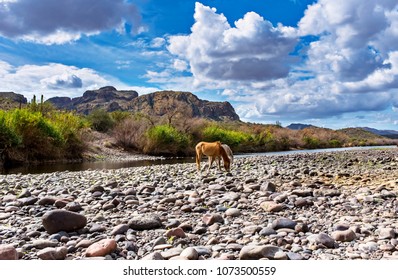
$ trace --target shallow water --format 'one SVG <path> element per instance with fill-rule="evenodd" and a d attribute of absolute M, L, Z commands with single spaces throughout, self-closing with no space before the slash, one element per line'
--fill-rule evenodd
<path fill-rule="evenodd" d="M 195 157 L 185 157 L 183 158 L 168 158 L 152 160 L 113 161 L 84 162 L 76 163 L 60 163 L 33 165 L 8 168 L 0 170 L 0 174 L 36 174 L 57 172 L 64 171 L 81 171 L 90 169 L 92 170 L 109 169 L 113 169 L 145 166 L 165 164 L 188 163 L 195 163 Z M 259 153 L 237 154 L 234 158 L 239 158 L 255 156 L 288 155 L 293 154 L 329 152 L 342 151 L 357 150 L 380 149 L 387 149 L 398 148 L 395 146 L 368 146 L 364 147 L 335 148 L 325 149 L 301 150 L 275 152 Z"/>

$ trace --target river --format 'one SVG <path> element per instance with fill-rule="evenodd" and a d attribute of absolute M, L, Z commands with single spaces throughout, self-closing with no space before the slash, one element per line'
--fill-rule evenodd
<path fill-rule="evenodd" d="M 184 157 L 182 158 L 169 158 L 149 160 L 115 161 L 102 161 L 90 162 L 68 163 L 58 163 L 34 165 L 30 165 L 0 169 L 0 174 L 34 174 L 49 173 L 63 171 L 79 171 L 91 169 L 91 170 L 106 169 L 113 169 L 133 167 L 167 164 L 186 163 L 195 163 L 195 157 Z M 398 148 L 395 146 L 367 146 L 363 147 L 334 148 L 324 149 L 302 150 L 287 151 L 243 154 L 236 154 L 235 158 L 249 157 L 254 156 L 288 155 L 291 154 L 310 153 L 329 152 L 374 149 L 387 149 Z"/>

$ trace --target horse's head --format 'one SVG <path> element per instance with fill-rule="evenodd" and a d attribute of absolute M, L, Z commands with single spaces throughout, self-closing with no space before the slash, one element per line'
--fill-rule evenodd
<path fill-rule="evenodd" d="M 230 172 L 230 162 L 231 161 L 227 160 L 224 159 L 223 163 L 224 161 L 224 167 L 227 172 Z"/>

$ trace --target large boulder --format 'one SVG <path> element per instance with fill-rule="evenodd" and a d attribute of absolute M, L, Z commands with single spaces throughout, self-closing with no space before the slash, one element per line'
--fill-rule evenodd
<path fill-rule="evenodd" d="M 84 215 L 70 211 L 66 210 L 59 209 L 57 210 L 53 210 L 48 212 L 43 215 L 42 219 L 42 223 L 44 227 L 49 234 L 52 234 L 60 231 L 64 231 L 68 232 L 75 231 L 81 229 L 85 227 L 87 223 L 87 219 Z"/>

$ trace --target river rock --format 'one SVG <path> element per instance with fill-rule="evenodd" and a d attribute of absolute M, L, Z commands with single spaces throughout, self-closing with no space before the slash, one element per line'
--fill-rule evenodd
<path fill-rule="evenodd" d="M 394 229 L 390 228 L 381 228 L 379 231 L 379 239 L 390 239 L 395 238 L 395 234 L 396 236 Z"/>
<path fill-rule="evenodd" d="M 296 224 L 297 226 L 297 222 L 294 221 L 288 218 L 278 218 L 272 222 L 272 227 L 275 231 L 276 230 L 283 228 L 293 229 L 294 231 Z"/>
<path fill-rule="evenodd" d="M 113 235 L 123 234 L 128 231 L 129 227 L 130 228 L 128 224 L 121 224 L 116 226 L 111 230 L 110 234 Z"/>
<path fill-rule="evenodd" d="M 262 203 L 261 202 L 260 207 L 263 209 L 268 212 L 274 213 L 275 212 L 279 212 L 283 210 L 285 205 L 277 203 L 273 201 L 266 201 Z"/>
<path fill-rule="evenodd" d="M 148 230 L 160 228 L 162 227 L 162 223 L 159 217 L 155 215 L 138 215 L 134 217 L 128 222 L 129 227 L 135 230 Z"/>
<path fill-rule="evenodd" d="M 103 239 L 99 241 L 95 243 L 94 243 L 87 248 L 85 253 L 86 257 L 95 257 L 104 256 L 111 253 L 116 250 L 117 246 L 116 240 L 112 239 Z"/>
<path fill-rule="evenodd" d="M 180 256 L 187 258 L 189 260 L 197 260 L 199 256 L 198 252 L 193 248 L 191 247 L 189 247 L 185 249 L 181 252 Z"/>
<path fill-rule="evenodd" d="M 8 245 L 0 244 L 0 260 L 18 260 L 18 253 L 16 249 L 12 245 Z"/>
<path fill-rule="evenodd" d="M 335 246 L 335 240 L 327 234 L 325 233 L 320 233 L 316 235 L 316 239 L 315 239 L 318 244 L 321 244 L 327 247 L 328 248 L 334 248 Z"/>
<path fill-rule="evenodd" d="M 186 236 L 186 235 L 183 229 L 178 227 L 176 228 L 174 228 L 167 230 L 165 234 L 167 238 L 185 238 Z"/>
<path fill-rule="evenodd" d="M 38 258 L 42 259 L 43 260 L 63 260 L 66 258 L 68 251 L 69 250 L 65 247 L 60 247 L 56 248 L 45 248 L 41 250 L 37 253 Z"/>
<path fill-rule="evenodd" d="M 221 215 L 216 213 L 217 214 L 207 214 L 203 215 L 202 219 L 203 223 L 204 223 L 209 226 L 214 224 L 215 223 L 219 223 L 223 224 L 224 223 L 224 219 Z"/>
<path fill-rule="evenodd" d="M 334 231 L 331 236 L 331 237 L 337 241 L 345 242 L 349 242 L 355 240 L 357 237 L 355 233 L 352 229 L 346 229 L 348 230 L 338 231 Z"/>
<path fill-rule="evenodd" d="M 247 245 L 249 246 L 245 246 L 240 250 L 239 257 L 240 260 L 258 260 L 262 258 L 275 259 L 275 257 L 279 255 L 279 253 L 283 252 L 283 250 L 276 246 L 270 245 L 257 246 L 251 245 Z"/>
<path fill-rule="evenodd" d="M 241 213 L 240 209 L 234 208 L 230 208 L 226 210 L 225 213 L 226 216 L 235 217 L 237 217 L 241 215 Z"/>
<path fill-rule="evenodd" d="M 60 231 L 64 231 L 68 232 L 75 231 L 81 229 L 87 225 L 87 219 L 84 215 L 66 210 L 52 210 L 45 213 L 42 218 L 42 223 L 44 227 L 49 234 L 55 233 Z"/>

